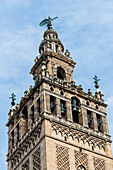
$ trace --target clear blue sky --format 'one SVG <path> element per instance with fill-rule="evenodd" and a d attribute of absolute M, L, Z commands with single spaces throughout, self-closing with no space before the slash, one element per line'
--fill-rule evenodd
<path fill-rule="evenodd" d="M 17 95 L 17 99 L 16 103 L 19 103 L 20 99 L 24 95 L 24 91 L 30 87 L 33 83 L 32 77 L 29 72 L 34 63 L 34 60 L 37 55 L 39 55 L 38 48 L 41 41 L 43 33 L 46 29 L 45 27 L 42 28 L 38 25 L 45 15 L 46 17 L 50 16 L 53 17 L 58 16 L 58 19 L 55 20 L 53 26 L 57 32 L 61 40 L 64 45 L 64 48 L 69 50 L 74 61 L 77 62 L 73 75 L 75 83 L 78 85 L 82 84 L 85 93 L 90 87 L 94 95 L 95 87 L 94 89 L 93 77 L 95 74 L 98 75 L 101 80 L 100 83 L 100 89 L 104 95 L 105 102 L 109 105 L 107 109 L 108 117 L 107 115 L 110 133 L 113 137 L 113 67 L 113 0 L 69 0 L 71 1 L 65 0 L 40 0 L 0 0 L 0 170 L 5 170 L 6 168 L 7 140 L 7 129 L 5 125 L 8 119 L 8 113 L 10 109 L 10 104 L 9 95 L 13 92 Z"/>

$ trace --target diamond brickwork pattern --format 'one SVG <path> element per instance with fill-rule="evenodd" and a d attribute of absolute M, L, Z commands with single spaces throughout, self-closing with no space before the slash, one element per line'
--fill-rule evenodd
<path fill-rule="evenodd" d="M 30 170 L 29 165 L 29 159 L 27 159 L 27 160 L 22 166 L 22 170 Z"/>
<path fill-rule="evenodd" d="M 33 156 L 33 170 L 41 170 L 41 164 L 40 151 L 40 147 L 33 153 L 32 158 Z"/>
<path fill-rule="evenodd" d="M 75 151 L 75 165 L 77 169 L 80 165 L 81 165 L 85 167 L 86 170 L 88 170 L 88 155 L 87 154 Z"/>
<path fill-rule="evenodd" d="M 93 161 L 95 170 L 105 170 L 105 161 L 97 158 L 93 158 Z"/>
<path fill-rule="evenodd" d="M 56 146 L 56 150 L 57 164 L 57 169 L 60 170 L 70 170 L 69 154 L 69 149 L 58 145 Z"/>

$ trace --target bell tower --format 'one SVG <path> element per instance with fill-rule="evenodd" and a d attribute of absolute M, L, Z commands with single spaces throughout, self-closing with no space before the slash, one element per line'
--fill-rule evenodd
<path fill-rule="evenodd" d="M 50 18 L 44 20 L 41 24 L 46 23 L 48 27 L 44 33 L 43 38 L 39 47 L 40 58 L 36 57 L 34 65 L 30 72 L 33 76 L 35 83 L 34 87 L 30 86 L 29 92 L 26 90 L 19 104 L 15 105 L 13 101 L 11 110 L 9 112 L 9 117 L 7 125 L 8 129 L 8 155 L 7 153 L 8 170 L 76 170 L 106 170 L 113 169 L 113 161 L 111 147 L 111 137 L 109 133 L 106 115 L 107 115 L 106 110 L 107 104 L 104 104 L 103 95 L 99 89 L 98 81 L 99 81 L 97 76 L 94 77 L 96 90 L 94 96 L 89 88 L 88 93 L 84 92 L 81 85 L 77 86 L 73 80 L 72 74 L 76 63 L 72 59 L 68 50 L 64 53 L 64 47 L 58 36 L 57 32 L 52 28 L 51 23 L 52 19 Z M 12 101 L 16 100 L 14 94 L 13 95 Z"/>

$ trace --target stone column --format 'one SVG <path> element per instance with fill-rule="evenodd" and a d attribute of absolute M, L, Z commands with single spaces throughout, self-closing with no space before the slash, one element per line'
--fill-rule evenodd
<path fill-rule="evenodd" d="M 79 112 L 79 116 L 78 114 L 79 118 L 79 123 L 82 124 L 83 124 L 82 112 Z"/>
<path fill-rule="evenodd" d="M 34 116 L 36 121 L 39 117 L 40 112 L 39 114 L 40 108 L 40 101 L 39 103 L 40 98 L 39 100 L 35 102 L 34 107 Z"/>
<path fill-rule="evenodd" d="M 101 118 L 102 124 L 102 128 L 101 126 L 102 133 L 103 131 L 106 135 L 107 131 L 105 121 L 105 117 L 103 115 Z"/>
<path fill-rule="evenodd" d="M 86 127 L 88 127 L 88 122 L 87 109 L 82 108 L 81 114 L 81 118 L 83 115 L 83 125 Z"/>
<path fill-rule="evenodd" d="M 94 123 L 93 112 L 91 112 L 91 119 L 92 119 L 90 127 L 93 129 L 94 129 Z"/>
<path fill-rule="evenodd" d="M 56 112 L 57 116 L 61 118 L 61 110 L 60 99 L 58 98 L 56 98 Z"/>
<path fill-rule="evenodd" d="M 17 127 L 15 127 L 14 132 L 14 140 L 16 144 L 18 140 L 17 141 L 18 135 L 18 131 Z"/>
<path fill-rule="evenodd" d="M 97 118 L 96 113 L 94 112 L 92 112 L 92 119 L 93 123 L 92 121 L 92 126 L 94 129 L 94 130 L 98 131 Z"/>
<path fill-rule="evenodd" d="M 30 118 L 31 112 L 31 108 L 29 108 L 30 106 L 31 101 L 29 101 L 28 104 L 28 127 L 29 129 L 31 125 L 30 120 L 31 122 Z"/>
<path fill-rule="evenodd" d="M 43 94 L 40 96 L 40 115 L 44 110 L 44 105 Z"/>
<path fill-rule="evenodd" d="M 8 134 L 8 153 L 10 149 L 10 136 Z"/>
<path fill-rule="evenodd" d="M 106 130 L 107 134 L 109 134 L 108 124 L 106 116 L 104 117 Z"/>
<path fill-rule="evenodd" d="M 70 73 L 70 82 L 73 81 L 73 77 L 72 76 L 73 70 L 71 70 Z"/>
<path fill-rule="evenodd" d="M 69 84 L 70 81 L 70 77 L 69 70 L 67 70 L 66 75 L 66 79 Z"/>
<path fill-rule="evenodd" d="M 13 132 L 15 131 L 12 131 L 11 134 L 11 150 L 13 147 L 14 142 L 15 144 L 14 137 L 14 133 Z"/>
<path fill-rule="evenodd" d="M 50 95 L 48 94 L 45 95 L 46 101 L 46 111 L 50 113 L 51 112 L 50 107 Z"/>
<path fill-rule="evenodd" d="M 72 121 L 72 112 L 71 105 L 71 101 L 66 101 L 66 114 L 67 120 Z"/>
<path fill-rule="evenodd" d="M 37 102 L 35 102 L 34 105 L 34 121 L 36 121 L 37 115 Z"/>
<path fill-rule="evenodd" d="M 28 111 L 28 129 L 31 125 L 32 127 L 33 121 L 33 112 L 31 108 L 29 108 Z"/>
<path fill-rule="evenodd" d="M 19 125 L 19 129 L 20 137 L 22 137 L 27 131 L 28 130 L 26 120 L 23 116 L 21 119 L 21 121 Z"/>
<path fill-rule="evenodd" d="M 53 63 L 53 68 L 52 66 L 53 70 L 53 76 L 57 76 L 57 68 L 55 67 L 55 63 Z"/>

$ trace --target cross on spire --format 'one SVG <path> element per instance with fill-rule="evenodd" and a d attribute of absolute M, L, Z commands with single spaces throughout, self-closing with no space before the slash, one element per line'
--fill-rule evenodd
<path fill-rule="evenodd" d="M 96 81 L 94 81 L 96 89 L 97 88 L 99 88 L 99 84 L 98 83 L 100 80 L 96 74 L 94 78 L 92 78 Z"/>
<path fill-rule="evenodd" d="M 11 105 L 14 106 L 15 104 L 16 96 L 13 92 L 11 95 L 12 96 L 8 98 L 11 99 L 12 99 Z"/>

